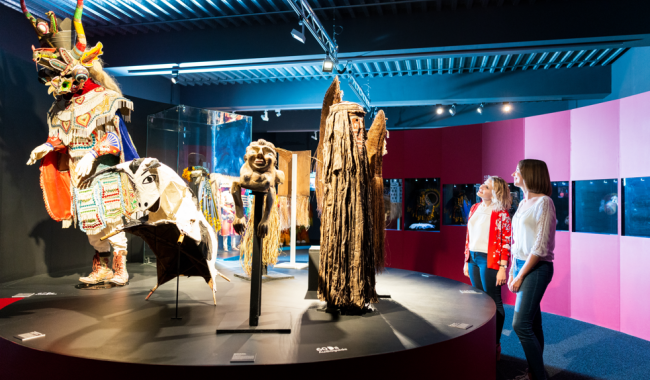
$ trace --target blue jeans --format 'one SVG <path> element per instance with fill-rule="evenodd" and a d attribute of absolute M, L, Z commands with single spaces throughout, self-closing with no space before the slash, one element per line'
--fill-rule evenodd
<path fill-rule="evenodd" d="M 543 380 L 547 379 L 543 361 L 544 339 L 542 327 L 542 316 L 540 308 L 540 304 L 543 296 L 548 285 L 552 280 L 554 269 L 552 262 L 543 261 L 539 261 L 523 280 L 517 295 L 513 320 L 513 329 L 516 333 L 522 345 L 529 367 L 529 372 L 531 372 L 536 380 Z M 515 262 L 515 268 L 514 275 L 517 276 L 524 265 L 526 261 L 517 259 Z"/>
<path fill-rule="evenodd" d="M 502 300 L 501 291 L 501 286 L 496 286 L 496 280 L 498 271 L 487 267 L 487 253 L 470 251 L 470 259 L 468 263 L 468 270 L 472 286 L 484 291 L 494 300 L 497 309 L 496 318 L 496 339 L 497 345 L 499 345 L 505 318 L 505 312 Z"/>

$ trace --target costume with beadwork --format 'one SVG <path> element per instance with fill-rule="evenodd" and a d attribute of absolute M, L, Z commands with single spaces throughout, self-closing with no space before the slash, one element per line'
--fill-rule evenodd
<path fill-rule="evenodd" d="M 59 20 L 52 11 L 45 13 L 51 21 L 38 20 L 28 12 L 25 0 L 21 0 L 22 10 L 37 32 L 41 47 L 37 49 L 32 46 L 34 61 L 40 65 L 39 78 L 56 100 L 48 112 L 47 122 L 49 130 L 47 141 L 32 151 L 28 165 L 41 158 L 41 185 L 47 210 L 52 219 L 63 222 L 64 228 L 74 224 L 87 234 L 96 251 L 91 278 L 81 278 L 82 282 L 94 283 L 113 279 L 113 273 L 106 267 L 111 245 L 116 253 L 113 268 L 120 272 L 118 284 L 123 285 L 128 279 L 124 266 L 126 251 L 126 238 L 123 232 L 104 241 L 99 238 L 122 226 L 122 215 L 135 209 L 135 197 L 127 178 L 117 173 L 107 173 L 97 177 L 87 186 L 79 187 L 80 180 L 92 175 L 97 171 L 138 157 L 123 120 L 129 121 L 133 103 L 114 90 L 109 89 L 101 80 L 107 80 L 98 58 L 103 52 L 101 43 L 90 49 L 86 49 L 86 41 L 81 20 L 84 0 L 78 0 L 74 15 L 74 32 L 69 19 Z M 98 267 L 104 274 L 96 275 Z"/>

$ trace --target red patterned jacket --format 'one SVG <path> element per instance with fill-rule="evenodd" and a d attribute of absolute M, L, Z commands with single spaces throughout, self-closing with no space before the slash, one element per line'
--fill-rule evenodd
<path fill-rule="evenodd" d="M 505 210 L 499 211 L 493 210 L 490 219 L 490 228 L 488 248 L 487 259 L 487 267 L 499 271 L 499 261 L 504 260 L 508 261 L 510 255 L 511 233 L 511 219 L 509 213 Z M 465 262 L 469 261 L 470 250 L 469 249 L 469 229 L 466 237 L 465 256 Z M 472 206 L 468 219 L 468 223 L 477 208 L 479 207 L 480 202 Z"/>

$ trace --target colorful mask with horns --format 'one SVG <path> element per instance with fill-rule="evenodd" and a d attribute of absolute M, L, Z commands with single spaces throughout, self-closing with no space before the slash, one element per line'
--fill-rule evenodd
<path fill-rule="evenodd" d="M 49 87 L 48 93 L 52 93 L 56 96 L 81 90 L 90 76 L 89 69 L 103 52 L 101 43 L 86 51 L 86 39 L 82 24 L 83 0 L 77 0 L 77 5 L 74 14 L 74 32 L 69 19 L 59 20 L 52 11 L 46 13 L 50 20 L 36 19 L 27 9 L 25 0 L 21 0 L 22 11 L 33 26 L 38 36 L 41 47 L 37 49 L 32 46 L 33 54 L 33 60 L 42 67 L 39 71 L 39 80 Z"/>

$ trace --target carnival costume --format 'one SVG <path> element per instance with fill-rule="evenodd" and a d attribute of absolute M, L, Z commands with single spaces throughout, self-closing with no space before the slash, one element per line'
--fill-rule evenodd
<path fill-rule="evenodd" d="M 90 243 L 96 250 L 93 260 L 93 271 L 89 276 L 80 278 L 83 283 L 95 284 L 104 281 L 110 281 L 118 285 L 124 285 L 129 280 L 126 268 L 127 240 L 124 233 L 117 234 L 102 242 L 100 238 L 121 227 L 123 213 L 130 214 L 135 208 L 133 191 L 126 177 L 116 173 L 107 173 L 96 177 L 88 186 L 80 187 L 80 181 L 100 170 L 138 157 L 123 120 L 130 121 L 130 114 L 133 109 L 133 103 L 122 96 L 114 82 L 102 69 L 99 57 L 103 53 L 101 43 L 90 49 L 86 49 L 86 40 L 81 20 L 84 0 L 78 0 L 73 20 L 76 37 L 69 19 L 58 20 L 52 11 L 45 13 L 51 21 L 38 20 L 27 11 L 25 1 L 21 0 L 22 11 L 37 32 L 41 47 L 37 49 L 32 46 L 34 61 L 40 65 L 39 78 L 56 100 L 48 112 L 49 137 L 46 142 L 33 150 L 27 164 L 31 165 L 41 158 L 40 181 L 48 214 L 56 221 L 62 221 L 64 229 L 76 223 L 88 236 Z M 111 245 L 114 251 L 113 270 L 108 266 Z"/>

